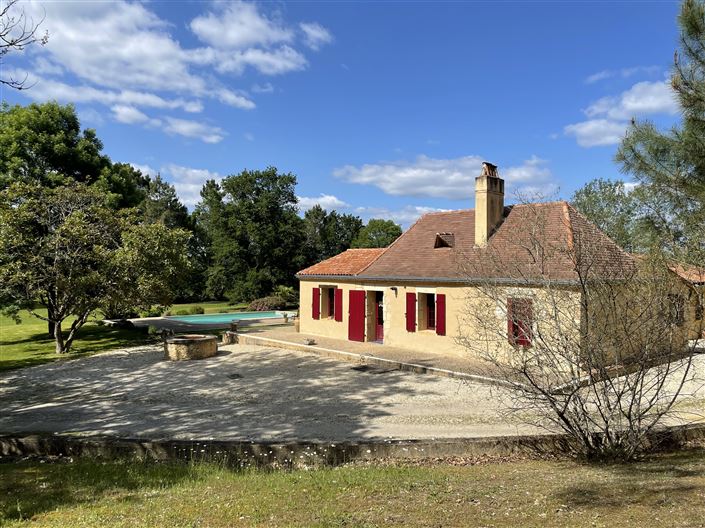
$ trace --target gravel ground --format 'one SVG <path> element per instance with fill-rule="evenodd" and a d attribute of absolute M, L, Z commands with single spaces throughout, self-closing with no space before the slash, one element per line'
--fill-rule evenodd
<path fill-rule="evenodd" d="M 302 353 L 245 345 L 232 345 L 222 349 L 216 357 L 197 361 L 175 362 L 163 361 L 161 347 L 140 347 L 106 353 L 87 358 L 50 364 L 8 372 L 0 377 L 0 432 L 65 432 L 87 434 L 108 434 L 154 438 L 272 440 L 346 440 L 380 438 L 417 439 L 502 435 L 532 432 L 502 416 L 498 402 L 502 394 L 497 388 L 446 378 L 373 368 L 367 371 L 356 370 L 356 365 Z"/>
<path fill-rule="evenodd" d="M 255 346 L 233 345 L 222 348 L 216 357 L 197 361 L 171 362 L 162 360 L 162 347 L 139 347 L 8 372 L 0 376 L 0 433 L 31 432 L 56 432 L 90 434 L 105 434 L 163 439 L 299 440 L 416 439 L 474 437 L 538 432 L 515 422 L 501 412 L 502 389 L 448 378 L 373 368 L 362 372 L 357 365 L 298 352 Z M 705 391 L 701 385 L 687 385 L 683 412 L 702 415 Z M 705 374 L 705 355 L 697 356 L 695 368 Z"/>

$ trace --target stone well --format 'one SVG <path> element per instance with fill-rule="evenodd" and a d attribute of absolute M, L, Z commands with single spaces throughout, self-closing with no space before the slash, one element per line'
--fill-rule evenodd
<path fill-rule="evenodd" d="M 167 339 L 165 343 L 165 359 L 177 361 L 180 360 L 203 359 L 217 355 L 217 337 L 210 335 L 199 335 L 187 334 L 185 335 L 178 335 Z"/>

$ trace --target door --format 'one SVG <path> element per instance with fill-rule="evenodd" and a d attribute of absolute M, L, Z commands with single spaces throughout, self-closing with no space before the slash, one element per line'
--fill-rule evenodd
<path fill-rule="evenodd" d="M 375 310 L 375 340 L 379 342 L 383 342 L 384 336 L 384 329 L 383 306 L 383 292 L 375 292 L 376 297 Z"/>
<path fill-rule="evenodd" d="M 348 339 L 352 341 L 364 341 L 365 333 L 365 291 L 361 290 L 350 290 L 349 295 L 349 301 L 348 305 L 349 309 Z"/>

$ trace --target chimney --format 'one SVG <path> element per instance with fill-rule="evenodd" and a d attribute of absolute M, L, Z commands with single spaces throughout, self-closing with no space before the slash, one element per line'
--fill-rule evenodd
<path fill-rule="evenodd" d="M 490 237 L 503 220 L 504 202 L 504 180 L 498 177 L 497 166 L 487 162 L 482 162 L 482 174 L 475 179 L 475 246 L 485 247 Z"/>

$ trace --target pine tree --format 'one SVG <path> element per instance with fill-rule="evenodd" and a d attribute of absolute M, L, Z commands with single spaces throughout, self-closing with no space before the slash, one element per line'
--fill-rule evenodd
<path fill-rule="evenodd" d="M 681 53 L 676 52 L 671 84 L 680 105 L 683 119 L 681 123 L 667 131 L 660 131 L 649 121 L 633 121 L 618 151 L 616 159 L 624 172 L 634 175 L 660 206 L 652 211 L 650 217 L 652 227 L 659 232 L 665 250 L 677 257 L 701 265 L 705 262 L 705 3 L 701 0 L 684 0 L 678 19 L 681 31 L 680 40 Z"/>

